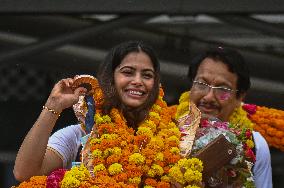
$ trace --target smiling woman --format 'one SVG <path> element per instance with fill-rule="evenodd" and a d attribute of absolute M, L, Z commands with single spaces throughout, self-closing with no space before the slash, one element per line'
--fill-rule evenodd
<path fill-rule="evenodd" d="M 123 115 L 127 121 L 130 128 L 137 129 L 138 125 L 147 117 L 150 109 L 158 97 L 159 91 L 159 74 L 160 70 L 159 63 L 154 52 L 151 47 L 142 42 L 134 41 L 130 41 L 114 47 L 107 56 L 101 66 L 98 75 L 99 86 L 101 86 L 104 98 L 102 109 L 103 114 L 109 114 L 113 108 L 117 108 Z M 15 177 L 20 181 L 27 180 L 30 176 L 47 174 L 58 168 L 71 168 L 71 162 L 75 160 L 80 146 L 80 140 L 86 133 L 79 124 L 66 127 L 58 131 L 50 137 L 50 135 L 61 112 L 78 102 L 79 96 L 91 94 L 88 90 L 75 82 L 76 78 L 67 78 L 60 81 L 55 85 L 38 119 L 27 135 L 18 153 L 14 169 Z"/>

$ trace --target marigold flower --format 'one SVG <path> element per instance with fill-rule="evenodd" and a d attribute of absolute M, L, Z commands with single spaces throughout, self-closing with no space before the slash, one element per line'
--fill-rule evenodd
<path fill-rule="evenodd" d="M 249 148 L 253 148 L 254 146 L 254 142 L 252 140 L 248 140 L 247 139 L 246 144 Z"/>
<path fill-rule="evenodd" d="M 156 187 L 159 188 L 170 188 L 170 184 L 168 182 L 162 181 L 160 182 L 158 182 Z"/>
<path fill-rule="evenodd" d="M 200 186 L 194 185 L 189 185 L 187 186 L 183 187 L 185 188 L 202 188 Z"/>
<path fill-rule="evenodd" d="M 127 142 L 126 141 L 122 141 L 120 145 L 121 147 L 125 147 L 127 144 Z"/>
<path fill-rule="evenodd" d="M 157 127 L 155 123 L 154 122 L 150 120 L 147 120 L 143 123 L 142 123 L 140 127 L 149 127 L 153 133 L 154 132 L 155 132 Z"/>
<path fill-rule="evenodd" d="M 151 168 L 152 169 L 154 170 L 155 175 L 162 176 L 164 172 L 163 168 L 159 165 L 157 164 L 153 164 Z"/>
<path fill-rule="evenodd" d="M 97 149 L 92 152 L 92 156 L 95 158 L 101 158 L 102 156 L 102 151 L 98 149 Z"/>
<path fill-rule="evenodd" d="M 122 172 L 122 165 L 118 163 L 113 163 L 115 164 L 110 165 L 108 169 L 108 171 L 110 174 L 111 175 L 115 175 L 121 172 Z"/>
<path fill-rule="evenodd" d="M 236 108 L 233 113 L 229 118 L 229 122 L 233 125 L 237 126 L 237 127 L 242 129 L 246 127 L 247 128 L 252 129 L 254 125 L 253 124 L 249 119 L 247 115 L 247 112 L 241 107 L 237 108 Z"/>
<path fill-rule="evenodd" d="M 191 158 L 187 159 L 186 163 L 185 167 L 186 165 L 186 169 L 192 169 L 198 171 L 200 171 L 200 173 L 203 169 L 203 164 L 201 160 L 197 158 Z"/>
<path fill-rule="evenodd" d="M 186 102 L 188 102 L 190 99 L 190 93 L 191 92 L 187 91 L 183 93 L 182 93 L 179 99 L 179 103 Z"/>
<path fill-rule="evenodd" d="M 19 188 L 44 188 L 46 187 L 46 183 L 47 177 L 45 176 L 34 176 L 30 178 L 29 181 L 25 181 L 21 183 L 18 187 Z"/>
<path fill-rule="evenodd" d="M 150 169 L 147 174 L 149 177 L 155 177 L 156 176 L 156 172 L 152 169 Z"/>
<path fill-rule="evenodd" d="M 173 147 L 170 149 L 170 153 L 171 152 L 174 154 L 179 154 L 180 152 L 179 148 L 177 147 Z"/>
<path fill-rule="evenodd" d="M 157 112 L 159 112 L 163 109 L 158 105 L 154 104 L 152 107 L 153 110 Z"/>
<path fill-rule="evenodd" d="M 74 177 L 72 176 L 67 176 L 69 177 L 64 177 L 64 178 L 61 182 L 61 188 L 76 188 L 80 186 L 80 181 Z"/>
<path fill-rule="evenodd" d="M 156 155 L 154 160 L 157 161 L 164 161 L 164 154 L 160 152 L 159 151 Z"/>
<path fill-rule="evenodd" d="M 118 163 L 120 159 L 120 155 L 118 155 L 112 154 L 114 155 L 109 155 L 111 156 L 107 157 L 106 162 L 107 165 L 110 165 L 114 163 Z"/>
<path fill-rule="evenodd" d="M 157 181 L 155 179 L 151 178 L 146 178 L 145 183 L 148 187 L 149 186 L 156 187 L 157 185 Z"/>
<path fill-rule="evenodd" d="M 88 179 L 90 176 L 89 171 L 82 165 L 79 167 L 72 167 L 72 169 L 70 171 L 66 172 L 62 181 L 61 182 L 61 187 L 66 188 L 70 187 L 73 188 L 80 186 L 81 182 Z"/>
<path fill-rule="evenodd" d="M 148 142 L 148 147 L 154 150 L 160 150 L 164 148 L 164 143 L 162 138 L 158 137 L 152 137 L 149 143 Z"/>
<path fill-rule="evenodd" d="M 139 127 L 137 133 L 135 134 L 140 135 L 145 135 L 150 138 L 151 137 L 153 136 L 153 133 L 150 128 L 146 127 Z"/>
<path fill-rule="evenodd" d="M 103 118 L 101 117 L 97 114 L 95 114 L 95 119 L 94 117 L 95 121 L 95 124 L 98 125 L 99 125 L 104 122 Z"/>
<path fill-rule="evenodd" d="M 101 134 L 105 134 L 113 132 L 114 127 L 110 124 L 102 123 L 102 124 L 98 126 L 98 132 Z"/>
<path fill-rule="evenodd" d="M 114 180 L 116 180 L 116 182 L 126 182 L 128 179 L 128 177 L 126 173 L 121 173 L 117 174 L 113 176 Z"/>
<path fill-rule="evenodd" d="M 177 112 L 175 116 L 176 120 L 185 115 L 189 113 L 189 105 L 188 101 L 186 101 L 181 103 L 180 103 L 178 107 L 177 108 Z"/>
<path fill-rule="evenodd" d="M 136 184 L 136 185 L 140 184 L 141 180 L 141 178 L 139 177 L 135 177 L 133 178 L 129 178 L 128 181 L 132 184 Z"/>
<path fill-rule="evenodd" d="M 183 159 L 180 159 L 176 165 L 180 168 L 185 167 L 187 168 L 188 167 L 188 163 L 186 158 L 181 158 Z"/>
<path fill-rule="evenodd" d="M 95 174 L 100 171 L 106 170 L 106 169 L 104 165 L 105 164 L 101 164 L 94 166 L 93 171 L 94 175 Z"/>
<path fill-rule="evenodd" d="M 178 145 L 180 141 L 180 140 L 177 136 L 173 135 L 174 136 L 170 136 L 170 137 L 166 139 L 171 142 L 172 142 L 172 141 L 177 143 Z"/>
<path fill-rule="evenodd" d="M 144 188 L 155 188 L 153 186 L 145 185 Z"/>
<path fill-rule="evenodd" d="M 140 165 L 144 163 L 145 161 L 145 157 L 139 153 L 135 153 L 129 156 L 129 162 L 132 163 Z"/>
<path fill-rule="evenodd" d="M 99 138 L 92 138 L 90 141 L 90 145 L 93 146 L 97 144 L 100 144 L 101 143 L 101 139 Z"/>
<path fill-rule="evenodd" d="M 112 150 L 112 154 L 117 155 L 121 155 L 122 151 L 121 148 L 117 147 L 114 147 Z"/>
<path fill-rule="evenodd" d="M 190 170 L 192 169 L 187 169 L 185 173 L 184 174 L 184 178 L 187 183 L 193 184 L 201 182 L 202 178 L 202 174 L 198 171 Z"/>
<path fill-rule="evenodd" d="M 161 177 L 161 180 L 165 182 L 170 182 L 171 181 L 169 176 L 165 175 Z"/>
<path fill-rule="evenodd" d="M 185 184 L 185 182 L 183 174 L 178 166 L 173 166 L 169 171 L 169 176 L 174 180 L 179 183 L 184 184 Z"/>

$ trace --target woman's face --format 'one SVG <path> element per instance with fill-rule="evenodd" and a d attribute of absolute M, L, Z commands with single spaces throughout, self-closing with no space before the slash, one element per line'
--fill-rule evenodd
<path fill-rule="evenodd" d="M 120 65 L 117 66 L 114 72 L 114 81 L 117 92 L 120 99 L 123 104 L 127 106 L 132 108 L 136 108 L 140 106 L 145 103 L 149 96 L 152 91 L 154 85 L 155 73 L 154 68 L 152 62 L 150 58 L 146 53 L 142 52 L 132 52 L 125 56 Z"/>

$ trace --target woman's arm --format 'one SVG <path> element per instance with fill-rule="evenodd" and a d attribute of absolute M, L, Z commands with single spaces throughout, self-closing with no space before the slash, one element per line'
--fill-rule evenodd
<path fill-rule="evenodd" d="M 37 120 L 26 136 L 18 152 L 15 163 L 14 170 L 14 174 L 15 178 L 19 181 L 23 181 L 28 179 L 32 176 L 39 175 L 43 175 L 47 174 L 53 170 L 62 167 L 63 162 L 59 155 L 55 152 L 47 148 L 48 139 L 53 129 L 58 118 L 58 114 L 63 110 L 70 107 L 78 101 L 79 95 L 86 93 L 86 89 L 81 87 L 72 90 L 73 79 L 70 78 L 59 81 L 52 90 L 50 95 L 45 105 L 45 107 L 40 114 Z"/>

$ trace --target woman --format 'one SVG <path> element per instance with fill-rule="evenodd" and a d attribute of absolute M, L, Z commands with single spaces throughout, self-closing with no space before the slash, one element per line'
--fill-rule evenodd
<path fill-rule="evenodd" d="M 176 124 L 172 122 L 175 110 L 168 107 L 163 98 L 163 93 L 159 86 L 159 63 L 151 48 L 140 42 L 127 42 L 114 47 L 103 63 L 98 74 L 99 84 L 93 82 L 92 97 L 86 96 L 86 101 L 82 106 L 88 109 L 85 126 L 73 125 L 56 132 L 50 139 L 49 136 L 61 111 L 77 102 L 81 94 L 86 94 L 87 90 L 81 87 L 74 87 L 77 82 L 70 78 L 63 80 L 56 84 L 49 97 L 39 118 L 25 139 L 19 151 L 15 165 L 14 174 L 18 180 L 22 181 L 34 176 L 27 182 L 23 182 L 24 187 L 30 187 L 34 186 L 67 188 L 72 187 L 138 187 L 142 186 L 167 188 L 171 186 L 178 187 L 189 185 L 201 185 L 202 162 L 197 159 L 181 159 L 179 144 L 181 134 Z M 67 171 L 58 168 L 69 168 L 77 155 L 81 141 L 83 146 L 81 160 L 84 165 L 76 166 Z M 94 125 L 91 132 L 87 136 L 84 130 L 88 131 L 87 122 L 92 122 L 94 117 Z M 95 115 L 88 115 L 92 110 L 92 99 L 95 105 Z"/>
<path fill-rule="evenodd" d="M 103 106 L 103 113 L 108 114 L 113 107 L 118 108 L 123 114 L 127 121 L 128 126 L 137 129 L 138 124 L 142 122 L 148 115 L 148 111 L 157 99 L 159 92 L 160 69 L 158 60 L 152 49 L 147 45 L 142 42 L 127 42 L 114 47 L 107 56 L 99 69 L 98 78 L 101 87 L 105 98 Z M 64 109 L 68 108 L 77 103 L 80 95 L 86 95 L 87 89 L 83 87 L 72 89 L 74 79 L 68 78 L 60 81 L 53 88 L 50 95 L 45 104 L 41 113 L 31 129 L 25 138 L 18 153 L 14 168 L 14 174 L 17 180 L 22 181 L 26 180 L 32 176 L 39 175 L 46 175 L 58 168 L 70 168 L 71 162 L 75 160 L 80 144 L 80 138 L 86 134 L 80 125 L 75 125 L 69 126 L 57 132 L 49 138 L 52 131 L 60 114 Z"/>

